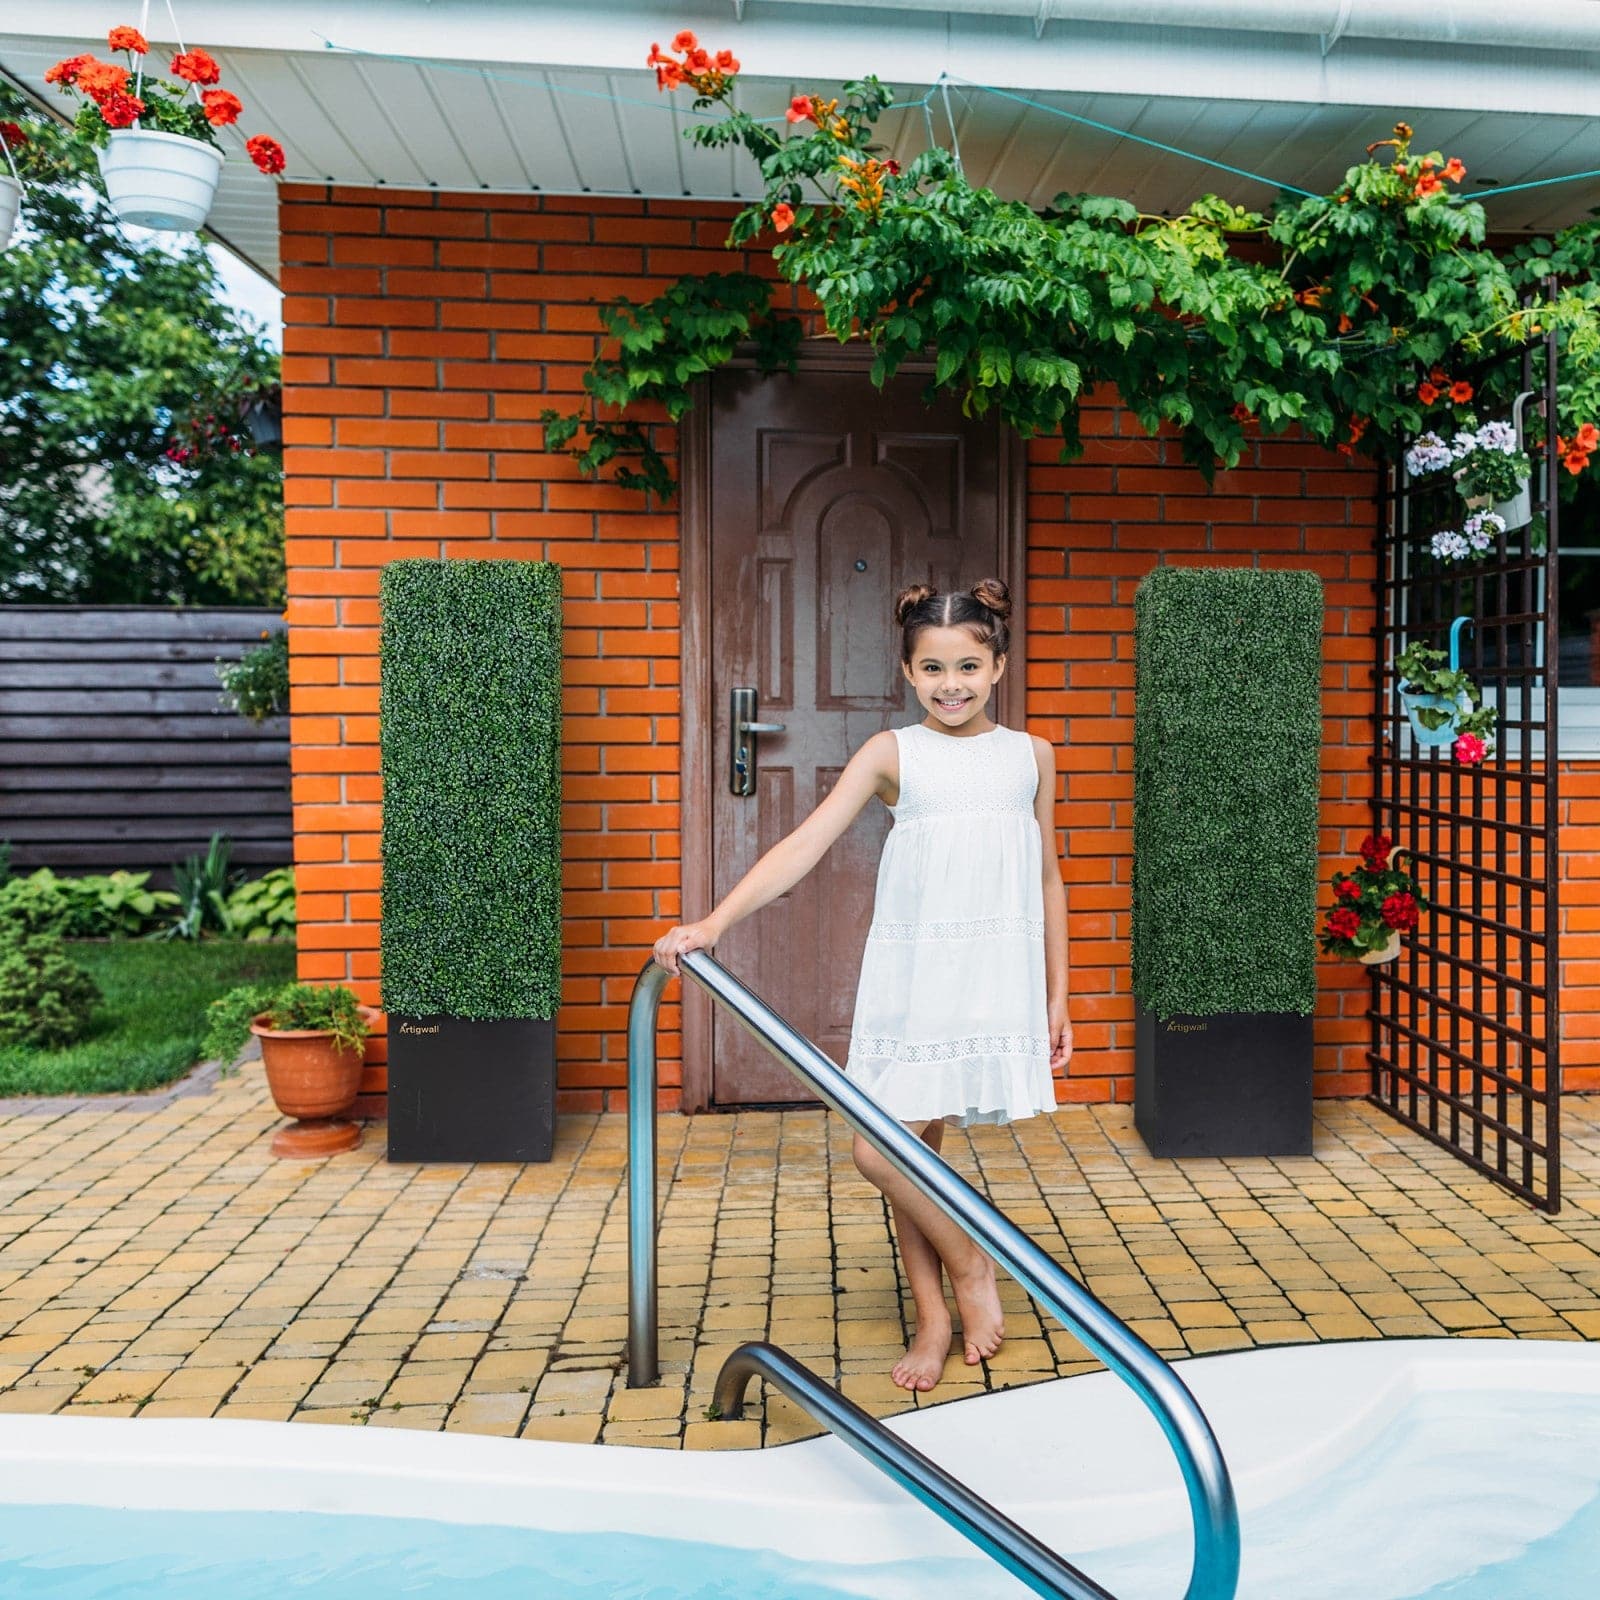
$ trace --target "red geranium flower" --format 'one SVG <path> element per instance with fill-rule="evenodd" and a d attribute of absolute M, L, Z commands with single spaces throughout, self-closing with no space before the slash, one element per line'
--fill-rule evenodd
<path fill-rule="evenodd" d="M 1486 757 L 1486 748 L 1484 742 L 1475 734 L 1467 732 L 1458 736 L 1452 747 L 1455 759 L 1465 765 L 1480 764 Z"/>
<path fill-rule="evenodd" d="M 109 96 L 125 91 L 129 81 L 129 74 L 125 68 L 117 64 L 101 62 L 89 57 L 78 69 L 74 84 L 81 92 L 102 105 Z"/>
<path fill-rule="evenodd" d="M 14 149 L 19 148 L 28 142 L 27 135 L 17 122 L 9 121 L 0 121 L 0 143 Z"/>
<path fill-rule="evenodd" d="M 216 61 L 208 52 L 198 48 L 175 56 L 170 65 L 170 73 L 184 80 L 201 86 L 215 84 L 220 80 L 220 69 Z"/>
<path fill-rule="evenodd" d="M 1371 871 L 1383 871 L 1387 865 L 1390 853 L 1393 847 L 1393 842 L 1390 836 L 1379 834 L 1366 836 L 1359 847 L 1359 852 Z"/>
<path fill-rule="evenodd" d="M 147 54 L 148 44 L 144 37 L 137 29 L 130 26 L 119 26 L 111 29 L 108 38 L 109 48 L 114 51 L 125 51 L 140 55 Z"/>
<path fill-rule="evenodd" d="M 1328 914 L 1328 932 L 1338 938 L 1346 939 L 1353 938 L 1360 929 L 1360 919 L 1358 913 L 1350 907 L 1339 907 Z"/>
<path fill-rule="evenodd" d="M 1339 897 L 1350 899 L 1357 898 L 1361 892 L 1359 886 L 1351 879 L 1346 879 L 1336 885 L 1335 892 Z"/>
<path fill-rule="evenodd" d="M 1383 901 L 1380 914 L 1387 925 L 1392 928 L 1402 930 L 1414 929 L 1418 925 L 1419 915 L 1417 903 L 1411 893 L 1401 892 L 1389 896 Z"/>
<path fill-rule="evenodd" d="M 94 58 L 86 53 L 67 58 L 53 65 L 45 74 L 45 82 L 59 85 L 65 88 L 76 83 L 77 75 L 85 65 L 91 62 Z"/>
<path fill-rule="evenodd" d="M 785 232 L 792 226 L 795 216 L 793 208 L 788 203 L 780 203 L 772 212 L 771 219 L 774 226 L 778 232 Z"/>
<path fill-rule="evenodd" d="M 117 90 L 100 101 L 101 116 L 108 126 L 118 129 L 130 127 L 145 111 L 145 101 Z"/>
<path fill-rule="evenodd" d="M 243 109 L 242 103 L 232 92 L 218 88 L 202 91 L 201 99 L 205 115 L 211 124 L 218 127 L 230 125 L 236 122 Z"/>
<path fill-rule="evenodd" d="M 270 176 L 283 172 L 286 164 L 285 154 L 280 144 L 270 136 L 256 135 L 246 140 L 246 150 L 253 162 L 261 172 Z"/>

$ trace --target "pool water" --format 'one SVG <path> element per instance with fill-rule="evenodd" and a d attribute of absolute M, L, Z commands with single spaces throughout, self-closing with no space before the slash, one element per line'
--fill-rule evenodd
<path fill-rule="evenodd" d="M 865 1565 L 829 1564 L 824 1527 L 817 1529 L 818 1561 L 628 1534 L 587 1535 L 374 1516 L 260 1512 L 148 1512 L 77 1506 L 0 1506 L 0 1595 L 12 1600 L 440 1600 L 840 1600 L 1012 1600 L 1028 1591 L 977 1554 Z M 1600 1397 L 1471 1391 L 1426 1394 L 1408 1403 L 1382 1435 L 1314 1484 L 1245 1513 L 1241 1600 L 1593 1600 L 1600 1555 Z M 1168 1532 L 1137 1544 L 1073 1555 L 1082 1568 L 1122 1600 L 1174 1600 L 1188 1575 L 1188 1539 Z"/>

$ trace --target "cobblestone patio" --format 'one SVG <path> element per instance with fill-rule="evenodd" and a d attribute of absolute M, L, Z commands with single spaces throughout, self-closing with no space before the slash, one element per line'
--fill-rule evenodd
<path fill-rule="evenodd" d="M 816 1429 L 779 1396 L 732 1424 L 704 1418 L 720 1361 L 742 1339 L 770 1337 L 878 1414 L 1093 1368 L 1084 1351 L 1003 1281 L 1009 1339 L 997 1359 L 976 1371 L 954 1358 L 934 1395 L 915 1401 L 887 1378 L 906 1329 L 882 1201 L 854 1173 L 843 1128 L 813 1111 L 660 1120 L 662 1173 L 671 1175 L 661 1240 L 662 1386 L 629 1392 L 621 1370 L 625 1336 L 624 1119 L 565 1116 L 554 1163 L 536 1168 L 387 1165 L 381 1126 L 369 1126 L 361 1149 L 317 1165 L 275 1161 L 266 1147 L 277 1118 L 254 1062 L 210 1091 L 135 1110 L 79 1102 L 0 1110 L 0 1410 L 110 1415 L 249 1417 L 690 1447 L 751 1446 L 802 1437 Z M 1145 1155 L 1126 1107 L 1063 1108 L 1052 1118 L 950 1140 L 947 1154 L 1006 1210 L 1161 1351 L 1172 1356 L 1301 1341 L 1434 1335 L 1600 1339 L 1600 1100 L 1568 1100 L 1566 1206 L 1556 1219 L 1534 1213 L 1361 1102 L 1324 1103 L 1312 1160 L 1162 1163 Z"/>

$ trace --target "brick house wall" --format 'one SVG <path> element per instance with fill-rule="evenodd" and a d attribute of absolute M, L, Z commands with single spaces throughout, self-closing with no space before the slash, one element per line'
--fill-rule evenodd
<path fill-rule="evenodd" d="M 595 303 L 648 296 L 685 271 L 772 270 L 762 252 L 741 259 L 721 246 L 732 207 L 704 203 L 408 192 L 285 184 L 281 192 L 285 344 L 284 377 L 294 800 L 302 978 L 345 981 L 377 1003 L 379 902 L 378 571 L 391 558 L 440 555 L 555 560 L 565 569 L 564 975 L 558 1046 L 564 1107 L 614 1110 L 624 1102 L 626 1005 L 652 939 L 679 915 L 679 635 L 677 510 L 647 512 L 640 496 L 580 479 L 569 459 L 544 454 L 538 412 L 576 396 L 599 329 Z M 1209 491 L 1168 440 L 1147 438 L 1109 401 L 1085 415 L 1086 457 L 1062 466 L 1048 442 L 1030 447 L 1027 725 L 1057 746 L 1078 1046 L 1062 1099 L 1131 1098 L 1133 1008 L 1128 988 L 1133 594 L 1157 561 L 1299 567 L 1318 571 L 1327 588 L 1322 837 L 1325 873 L 1346 863 L 1369 825 L 1375 488 L 1372 471 L 1292 440 L 1266 440 Z M 1315 1030 L 1319 1093 L 1365 1092 L 1366 978 L 1358 969 L 1323 965 Z M 1600 878 L 1592 878 L 1593 906 L 1570 908 L 1596 1016 L 1574 1018 L 1574 1052 L 1600 1038 Z M 675 994 L 661 1010 L 660 1062 L 665 1103 L 676 1105 L 681 1043 Z M 1600 813 L 1600 781 L 1581 800 L 1576 779 L 1567 805 L 1575 831 Z M 385 1083 L 382 1038 L 374 1041 L 364 1089 L 375 1111 Z"/>

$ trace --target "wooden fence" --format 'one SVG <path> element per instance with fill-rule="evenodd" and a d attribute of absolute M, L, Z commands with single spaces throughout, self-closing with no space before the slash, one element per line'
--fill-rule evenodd
<path fill-rule="evenodd" d="M 214 662 L 237 657 L 282 622 L 277 611 L 248 608 L 192 610 L 154 607 L 0 606 L 0 839 L 11 842 L 14 870 L 46 866 L 65 872 L 105 871 L 118 867 L 157 869 L 160 882 L 173 862 L 205 846 L 213 831 L 231 837 L 234 863 L 261 869 L 292 860 L 288 718 L 276 717 L 258 726 L 223 706 Z"/>

